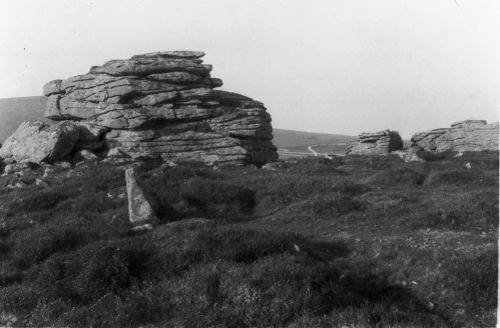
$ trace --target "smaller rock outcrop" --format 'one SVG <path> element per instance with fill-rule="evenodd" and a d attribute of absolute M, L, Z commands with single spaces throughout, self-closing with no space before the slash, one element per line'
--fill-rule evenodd
<path fill-rule="evenodd" d="M 403 149 L 403 143 L 401 138 L 398 132 L 389 130 L 385 130 L 380 132 L 368 133 L 361 133 L 357 142 L 352 143 L 346 146 L 346 155 L 352 155 L 356 154 L 361 155 L 383 155 L 391 153 L 392 151 L 401 150 Z"/>
<path fill-rule="evenodd" d="M 128 200 L 129 220 L 134 224 L 142 225 L 156 220 L 156 216 L 152 207 L 138 183 L 136 176 L 135 169 L 133 168 L 128 168 L 125 172 L 126 183 Z"/>
<path fill-rule="evenodd" d="M 428 151 L 435 151 L 437 146 L 436 145 L 436 138 L 439 143 L 439 137 L 446 133 L 451 129 L 447 128 L 439 128 L 428 131 L 420 132 L 414 134 L 411 139 L 412 144 L 412 148 L 416 148 Z"/>
<path fill-rule="evenodd" d="M 441 128 L 417 133 L 412 136 L 412 149 L 437 153 L 448 151 L 455 151 L 460 152 L 471 151 L 494 150 L 498 150 L 499 144 L 499 126 L 498 122 L 489 124 L 483 120 L 466 120 L 458 122 L 452 124 L 450 128 Z"/>

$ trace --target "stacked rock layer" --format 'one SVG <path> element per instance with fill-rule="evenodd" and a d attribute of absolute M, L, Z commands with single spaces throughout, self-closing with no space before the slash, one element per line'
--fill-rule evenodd
<path fill-rule="evenodd" d="M 389 130 L 385 130 L 380 132 L 368 133 L 361 133 L 358 137 L 358 141 L 350 144 L 346 146 L 346 154 L 349 155 L 382 155 L 389 154 L 390 152 L 403 149 L 403 143 L 401 138 L 398 132 Z"/>
<path fill-rule="evenodd" d="M 483 120 L 467 120 L 458 122 L 452 124 L 450 128 L 443 128 L 417 133 L 412 136 L 412 148 L 416 150 L 421 150 L 438 153 L 446 151 L 455 151 L 460 152 L 471 151 L 494 150 L 498 150 L 499 144 L 499 122 L 488 124 Z"/>
<path fill-rule="evenodd" d="M 71 77 L 65 80 L 51 81 L 44 86 L 44 95 L 48 97 L 45 117 L 58 121 L 82 121 L 104 131 L 98 138 L 78 139 L 78 148 L 106 152 L 107 156 L 129 156 L 133 158 L 163 158 L 167 160 L 194 160 L 208 163 L 261 164 L 277 159 L 276 147 L 272 143 L 271 117 L 262 103 L 238 94 L 213 89 L 222 85 L 222 80 L 210 77 L 212 66 L 203 63 L 201 59 L 205 53 L 192 51 L 170 51 L 138 55 L 126 60 L 111 60 L 100 66 L 93 66 L 88 74 Z"/>

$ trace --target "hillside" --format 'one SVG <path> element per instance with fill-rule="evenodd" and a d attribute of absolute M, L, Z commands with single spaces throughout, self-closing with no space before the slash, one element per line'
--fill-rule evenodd
<path fill-rule="evenodd" d="M 279 129 L 273 128 L 273 143 L 279 150 L 280 158 L 299 156 L 308 156 L 313 154 L 307 147 L 314 146 L 314 150 L 320 153 L 341 154 L 345 153 L 344 148 L 346 143 L 351 142 L 357 138 L 354 136 L 340 135 L 334 134 L 318 133 Z"/>
<path fill-rule="evenodd" d="M 41 120 L 43 119 L 43 112 L 45 108 L 46 97 L 40 96 L 31 96 L 33 97 L 28 97 L 6 98 L 0 99 L 0 142 L 2 142 L 13 133 L 18 126 L 22 121 Z"/>
<path fill-rule="evenodd" d="M 11 189 L 5 187 L 11 180 L 42 176 L 44 167 L 33 167 L 30 174 L 0 176 L 0 254 L 3 260 L 0 272 L 0 326 L 110 327 L 494 327 L 497 300 L 498 186 L 498 152 L 466 153 L 460 158 L 443 158 L 439 161 L 405 163 L 397 156 L 346 156 L 333 159 L 312 158 L 274 163 L 269 170 L 250 167 L 224 167 L 216 169 L 193 163 L 181 163 L 173 167 L 144 163 L 138 170 L 142 187 L 153 202 L 160 221 L 153 230 L 138 235 L 130 233 L 125 186 L 124 169 L 132 163 L 95 163 L 64 169 L 53 166 L 43 184 Z"/>

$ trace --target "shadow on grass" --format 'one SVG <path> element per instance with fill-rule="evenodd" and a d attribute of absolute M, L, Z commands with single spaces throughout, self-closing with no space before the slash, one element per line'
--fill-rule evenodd
<path fill-rule="evenodd" d="M 370 324 L 387 323 L 413 323 L 444 322 L 442 318 L 431 312 L 405 287 L 390 284 L 385 277 L 371 272 L 368 266 L 355 265 L 346 258 L 351 252 L 345 243 L 310 240 L 295 234 L 282 234 L 253 230 L 240 230 L 220 227 L 211 229 L 178 231 L 173 235 L 155 234 L 160 243 L 155 245 L 146 242 L 151 236 L 146 236 L 113 241 L 100 241 L 71 252 L 54 254 L 30 268 L 22 283 L 2 288 L 0 303 L 5 310 L 19 316 L 21 323 L 35 322 L 46 325 L 93 326 L 134 326 L 146 324 L 168 325 L 178 321 L 191 328 L 215 325 L 230 327 L 259 327 L 288 325 L 305 311 L 314 317 L 321 317 L 343 308 L 365 308 Z"/>

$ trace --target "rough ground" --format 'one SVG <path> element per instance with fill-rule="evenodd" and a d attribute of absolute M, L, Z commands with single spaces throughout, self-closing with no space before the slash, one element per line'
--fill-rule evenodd
<path fill-rule="evenodd" d="M 227 167 L 216 169 L 191 163 L 159 167 L 153 162 L 139 168 L 141 184 L 153 204 L 162 224 L 141 235 L 130 234 L 125 193 L 124 165 L 103 164 L 58 172 L 46 179 L 50 187 L 32 185 L 23 189 L 0 189 L 0 253 L 2 260 L 0 275 L 0 325 L 28 326 L 256 327 L 492 327 L 496 323 L 498 212 L 498 152 L 480 152 L 448 157 L 432 162 L 405 163 L 396 156 L 351 156 L 331 159 L 316 158 L 279 162 L 262 169 L 250 167 Z M 0 186 L 7 186 L 9 177 L 0 177 Z M 212 220 L 185 221 L 192 217 Z"/>

